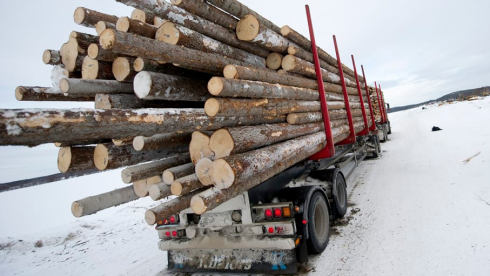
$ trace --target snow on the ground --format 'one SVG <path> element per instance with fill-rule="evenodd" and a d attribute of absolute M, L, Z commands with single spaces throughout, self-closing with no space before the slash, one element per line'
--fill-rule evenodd
<path fill-rule="evenodd" d="M 300 274 L 323 275 L 489 275 L 490 268 L 490 128 L 486 122 L 490 116 L 490 96 L 483 100 L 431 106 L 390 114 L 393 131 L 388 142 L 382 144 L 383 155 L 380 159 L 363 161 L 348 181 L 349 203 L 348 215 L 333 227 L 329 245 L 324 253 L 310 258 L 310 262 Z M 147 198 L 103 211 L 95 215 L 78 219 L 71 218 L 70 205 L 73 200 L 121 187 L 119 170 L 0 194 L 0 275 L 166 275 L 166 253 L 157 249 L 158 236 L 155 230 L 144 222 L 143 216 L 145 209 L 156 204 Z M 439 126 L 443 131 L 431 132 L 432 126 Z"/>

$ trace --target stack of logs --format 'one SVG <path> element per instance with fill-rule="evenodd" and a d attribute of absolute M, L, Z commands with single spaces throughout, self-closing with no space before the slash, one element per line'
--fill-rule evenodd
<path fill-rule="evenodd" d="M 45 143 L 54 143 L 59 147 L 58 166 L 62 173 L 97 169 L 101 171 L 126 167 L 121 174 L 123 182 L 132 185 L 103 194 L 82 199 L 72 203 L 72 212 L 77 217 L 89 215 L 110 207 L 148 196 L 157 201 L 172 195 L 179 196 L 147 211 L 144 217 L 149 224 L 158 223 L 190 206 L 195 213 L 201 214 L 255 186 L 319 151 L 325 146 L 326 140 L 310 41 L 286 25 L 280 28 L 236 0 L 172 0 L 173 5 L 158 0 L 116 0 L 137 9 L 128 17 L 117 17 L 81 7 L 75 10 L 74 19 L 77 24 L 96 29 L 97 36 L 73 31 L 59 50 L 45 50 L 42 61 L 53 66 L 53 87 L 18 87 L 14 93 L 19 101 L 94 101 L 96 109 L 74 109 L 0 110 L 0 144 L 34 146 Z M 338 143 L 350 135 L 337 60 L 318 47 L 327 101 L 334 142 Z M 370 116 L 365 90 L 362 104 L 359 96 L 354 72 L 342 64 L 356 133 L 364 129 L 363 110 Z M 364 80 L 358 76 L 362 88 Z"/>

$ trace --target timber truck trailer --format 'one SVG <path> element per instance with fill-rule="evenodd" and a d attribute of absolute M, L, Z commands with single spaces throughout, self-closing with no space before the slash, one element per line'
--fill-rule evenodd
<path fill-rule="evenodd" d="M 195 214 L 190 207 L 156 225 L 160 240 L 158 244 L 160 250 L 168 251 L 168 269 L 177 272 L 222 272 L 288 274 L 297 273 L 298 263 L 308 262 L 308 254 L 319 254 L 324 251 L 329 240 L 329 229 L 331 221 L 345 216 L 348 205 L 347 181 L 359 163 L 366 157 L 376 158 L 381 155 L 380 141 L 386 141 L 391 130 L 384 106 L 384 100 L 381 88 L 376 85 L 375 93 L 370 94 L 362 67 L 370 113 L 363 111 L 365 127 L 359 134 L 353 131 L 352 115 L 348 112 L 349 123 L 351 128 L 350 136 L 346 141 L 334 145 L 332 139 L 328 140 L 330 127 L 326 102 L 324 93 L 320 93 L 327 140 L 326 148 L 308 159 L 300 162 L 277 175 L 211 210 L 199 215 Z M 319 87 L 319 91 L 323 91 L 323 82 L 319 66 L 308 7 L 307 9 L 312 46 Z M 336 42 L 334 37 L 345 101 L 348 99 Z M 377 101 L 379 115 L 375 117 L 371 98 Z M 361 89 L 358 78 L 357 84 L 362 106 Z M 354 71 L 357 78 L 357 73 L 352 55 Z"/>

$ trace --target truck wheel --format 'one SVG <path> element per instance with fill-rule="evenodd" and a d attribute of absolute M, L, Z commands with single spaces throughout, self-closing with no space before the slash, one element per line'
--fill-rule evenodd
<path fill-rule="evenodd" d="M 325 198 L 320 192 L 315 192 L 309 202 L 308 215 L 308 224 L 309 238 L 307 242 L 308 251 L 313 254 L 318 254 L 322 253 L 325 249 L 328 243 L 329 239 L 329 228 L 330 224 L 329 213 L 327 203 Z"/>
<path fill-rule="evenodd" d="M 337 170 L 336 169 L 333 179 L 332 184 L 333 182 L 333 196 L 335 205 L 333 209 L 334 209 L 334 217 L 337 218 L 343 218 L 346 213 L 348 205 L 347 200 L 347 196 L 346 183 L 344 178 L 341 173 Z"/>
<path fill-rule="evenodd" d="M 391 128 L 390 121 L 388 121 L 388 130 L 387 134 L 391 134 Z"/>

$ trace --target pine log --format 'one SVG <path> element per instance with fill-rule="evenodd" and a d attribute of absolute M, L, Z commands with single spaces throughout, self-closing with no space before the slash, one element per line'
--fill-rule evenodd
<path fill-rule="evenodd" d="M 283 54 L 287 53 L 287 49 L 291 44 L 289 40 L 270 29 L 260 24 L 256 17 L 251 14 L 246 14 L 238 23 L 236 29 L 236 34 L 239 40 L 250 42 L 255 44 L 265 49 L 275 52 Z"/>
<path fill-rule="evenodd" d="M 207 0 L 207 2 L 225 11 L 238 18 L 242 18 L 249 14 L 253 15 L 261 24 L 272 30 L 277 33 L 280 33 L 281 29 L 279 27 L 246 6 L 236 0 Z"/>
<path fill-rule="evenodd" d="M 303 48 L 311 52 L 312 47 L 310 41 L 302 35 L 297 32 L 286 25 L 282 27 L 280 33 L 285 37 L 294 42 Z M 323 60 L 332 66 L 337 67 L 338 69 L 338 64 L 336 59 L 328 54 L 324 50 L 317 46 L 318 54 L 319 58 Z M 342 64 L 343 72 L 355 78 L 354 72 L 346 66 Z M 364 83 L 364 79 L 359 75 L 359 80 Z"/>
<path fill-rule="evenodd" d="M 95 80 L 73 79 L 67 78 L 69 79 L 62 79 L 59 85 L 62 92 L 64 93 L 76 95 L 89 95 L 94 96 L 97 94 L 133 94 L 133 85 L 130 83 L 121 83 L 117 81 L 113 80 Z"/>
<path fill-rule="evenodd" d="M 90 44 L 99 42 L 98 41 L 98 37 L 90 34 L 78 32 L 77 31 L 73 31 L 70 33 L 70 37 L 75 39 L 79 48 L 81 48 L 85 51 L 89 46 Z M 84 53 L 86 52 L 82 52 L 80 53 Z"/>
<path fill-rule="evenodd" d="M 105 14 L 100 12 L 82 7 L 79 7 L 75 10 L 74 15 L 74 20 L 76 24 L 84 26 L 93 28 L 99 21 L 104 21 L 109 22 L 115 24 L 118 18 L 117 16 Z"/>
<path fill-rule="evenodd" d="M 109 62 L 100 61 L 91 59 L 90 57 L 86 56 L 83 61 L 82 66 L 82 79 L 89 79 L 91 80 L 96 79 L 113 80 L 114 76 L 112 72 L 112 64 Z"/>
<path fill-rule="evenodd" d="M 202 158 L 196 163 L 195 168 L 195 173 L 199 180 L 204 186 L 208 186 L 213 184 L 212 176 L 213 172 L 213 162 L 214 158 L 212 157 L 206 157 Z"/>
<path fill-rule="evenodd" d="M 146 23 L 138 20 L 131 19 L 128 17 L 120 17 L 116 23 L 116 30 L 121 32 L 130 33 L 142 36 L 149 38 L 154 39 L 158 28 L 151 24 Z M 153 19 L 152 22 L 153 24 Z"/>
<path fill-rule="evenodd" d="M 103 49 L 100 45 L 93 43 L 88 48 L 87 53 L 88 57 L 94 60 L 104 61 L 108 62 L 112 62 L 120 56 L 120 55 L 109 50 L 107 50 Z"/>
<path fill-rule="evenodd" d="M 200 189 L 190 193 L 171 200 L 163 203 L 157 206 L 146 211 L 145 216 L 145 221 L 150 225 L 161 222 L 173 215 L 179 214 L 183 210 L 189 208 L 192 197 L 204 190 Z"/>
<path fill-rule="evenodd" d="M 170 186 L 162 182 L 161 182 L 148 187 L 148 191 L 151 198 L 155 201 L 162 199 L 163 199 L 172 195 Z"/>
<path fill-rule="evenodd" d="M 147 100 L 143 100 L 139 99 L 136 95 L 130 94 L 95 94 L 95 109 L 129 109 L 152 108 L 204 108 L 204 102 L 178 101 Z"/>
<path fill-rule="evenodd" d="M 202 214 L 215 208 L 225 202 L 256 186 L 278 174 L 297 163 L 305 159 L 319 151 L 324 147 L 324 142 L 300 152 L 296 155 L 293 155 L 286 159 L 276 164 L 269 169 L 264 171 L 259 174 L 238 183 L 229 189 L 221 190 L 217 188 L 211 188 L 192 197 L 190 205 L 193 211 L 197 214 Z"/>
<path fill-rule="evenodd" d="M 60 90 L 54 87 L 34 87 L 18 86 L 15 91 L 15 96 L 18 101 L 94 101 L 94 97 L 89 95 L 72 95 L 68 94 L 68 95 L 63 94 Z"/>
<path fill-rule="evenodd" d="M 132 145 L 128 145 L 119 147 L 112 144 L 98 144 L 95 149 L 94 154 L 94 162 L 96 167 L 100 170 L 104 170 L 118 168 L 125 166 L 129 166 L 144 162 L 151 161 L 165 157 L 188 151 L 188 146 L 184 146 L 168 147 L 160 149 L 147 151 L 135 151 Z"/>
<path fill-rule="evenodd" d="M 166 169 L 163 173 L 162 175 L 162 179 L 165 184 L 170 185 L 177 179 L 193 173 L 194 173 L 195 169 L 195 167 L 193 163 L 191 163 L 193 162 L 189 163 L 170 168 Z"/>
<path fill-rule="evenodd" d="M 152 177 L 161 175 L 166 169 L 184 164 L 189 162 L 190 160 L 189 154 L 183 153 L 160 160 L 147 163 L 125 168 L 121 172 L 121 177 L 123 182 L 127 184 Z"/>
<path fill-rule="evenodd" d="M 142 58 L 137 58 L 134 62 L 133 68 L 136 72 L 147 71 L 164 74 L 196 79 L 200 79 L 209 80 L 213 75 L 186 69 L 172 64 L 162 64 L 156 61 Z"/>
<path fill-rule="evenodd" d="M 208 4 L 203 0 L 171 0 L 172 4 L 181 8 L 189 12 L 219 25 L 232 31 L 234 31 L 238 22 L 234 17 L 220 10 L 215 7 Z"/>
<path fill-rule="evenodd" d="M 139 21 L 144 23 L 153 24 L 155 15 L 154 13 L 146 12 L 142 10 L 138 9 L 136 9 L 132 11 L 131 15 L 131 19 Z"/>
<path fill-rule="evenodd" d="M 132 56 L 145 58 L 188 66 L 208 70 L 214 72 L 221 73 L 224 68 L 227 64 L 237 64 L 242 65 L 245 63 L 232 59 L 223 57 L 217 54 L 208 53 L 204 54 L 203 52 L 191 49 L 185 48 L 140 36 L 136 36 L 107 29 L 100 35 L 100 44 L 105 49 L 111 49 L 115 52 Z"/>
<path fill-rule="evenodd" d="M 193 174 L 177 179 L 171 184 L 170 188 L 173 195 L 178 196 L 184 195 L 189 193 L 197 189 L 202 188 L 204 187 L 197 177 L 194 173 Z"/>
<path fill-rule="evenodd" d="M 323 130 L 323 125 L 319 123 L 306 124 L 302 125 L 292 125 L 285 123 L 280 124 L 272 124 L 259 126 L 223 128 L 214 132 L 210 139 L 209 146 L 214 153 L 216 158 L 221 158 L 255 149 L 264 146 L 270 145 L 287 140 L 314 133 Z"/>
<path fill-rule="evenodd" d="M 64 52 L 61 52 L 64 50 L 60 50 L 60 51 L 62 58 L 62 62 L 66 69 L 70 72 L 81 71 L 84 58 L 86 57 L 86 55 L 80 54 L 79 54 L 77 45 L 73 38 L 70 38 L 66 45 Z"/>
<path fill-rule="evenodd" d="M 210 157 L 214 155 L 209 146 L 210 139 L 209 134 L 198 131 L 194 131 L 192 134 L 192 138 L 189 144 L 189 151 L 192 163 L 195 164 L 201 159 L 205 157 Z"/>
<path fill-rule="evenodd" d="M 269 54 L 266 60 L 267 69 L 268 68 L 274 70 L 281 68 L 281 66 L 282 60 L 284 56 L 278 53 L 274 52 L 273 52 Z"/>
<path fill-rule="evenodd" d="M 105 209 L 133 201 L 139 198 L 135 193 L 132 186 L 122 188 L 118 189 L 105 193 L 94 196 L 89 197 L 73 202 L 71 208 L 72 214 L 76 217 L 80 217 L 93 214 Z"/>
<path fill-rule="evenodd" d="M 124 57 L 118 57 L 113 61 L 112 66 L 112 72 L 115 79 L 120 82 L 133 82 L 133 80 L 137 73 L 134 69 L 133 64 L 135 59 L 134 58 Z"/>
<path fill-rule="evenodd" d="M 319 122 L 323 121 L 322 113 L 320 112 L 310 112 L 308 113 L 294 113 L 288 114 L 287 118 L 287 122 L 290 124 L 302 124 Z M 331 120 L 343 118 L 346 118 L 347 114 L 345 110 L 331 110 L 333 111 L 329 111 L 329 116 Z M 359 109 L 353 109 L 351 110 L 352 116 L 358 116 L 362 115 L 362 111 Z"/>
<path fill-rule="evenodd" d="M 268 115 L 275 116 L 283 114 L 320 111 L 321 109 L 320 101 L 297 101 L 285 99 L 241 99 L 219 98 L 211 98 L 206 101 L 204 109 L 207 115 L 212 117 L 215 116 L 252 115 Z M 329 110 L 333 110 L 345 108 L 345 104 L 342 102 L 327 102 Z M 350 105 L 354 108 L 360 108 L 359 104 L 353 103 Z"/>
<path fill-rule="evenodd" d="M 57 164 L 59 169 L 62 173 L 87 170 L 95 168 L 93 157 L 95 146 L 78 146 L 74 147 L 63 147 L 59 149 Z"/>
<path fill-rule="evenodd" d="M 168 21 L 161 26 L 156 33 L 155 40 L 162 41 L 174 45 L 178 45 L 208 53 L 214 53 L 226 57 L 235 59 L 256 67 L 265 67 L 266 65 L 265 59 L 240 49 L 232 47 L 228 45 L 194 31 L 178 24 Z"/>
<path fill-rule="evenodd" d="M 298 46 L 289 46 L 288 49 L 288 54 L 293 55 L 299 58 L 314 64 L 313 54 L 305 50 Z M 339 74 L 339 70 L 335 67 L 320 59 L 319 60 L 321 68 L 338 75 Z M 344 76 L 350 79 L 348 80 L 351 80 L 356 81 L 351 76 L 347 75 Z"/>
<path fill-rule="evenodd" d="M 197 79 L 186 78 L 164 74 L 143 71 L 138 73 L 134 79 L 134 90 L 136 95 L 141 99 L 179 100 L 190 101 L 204 101 L 210 97 L 206 87 L 206 81 Z"/>
<path fill-rule="evenodd" d="M 46 64 L 52 65 L 56 65 L 61 64 L 61 59 L 60 52 L 56 50 L 52 50 L 48 49 L 43 52 L 43 62 Z"/>
<path fill-rule="evenodd" d="M 266 82 L 275 84 L 279 84 L 312 89 L 318 89 L 318 84 L 316 80 L 309 79 L 290 75 L 282 75 L 270 70 L 242 66 L 234 65 L 227 65 L 223 71 L 224 77 L 228 79 L 240 79 L 245 80 Z M 340 85 L 324 82 L 324 87 L 326 92 L 343 93 L 342 87 Z M 348 94 L 357 95 L 357 89 L 347 87 Z"/>
<path fill-rule="evenodd" d="M 139 1 L 129 0 L 115 0 L 118 2 L 141 9 L 141 10 L 154 12 L 154 13 L 162 18 L 185 26 L 190 29 L 229 45 L 246 51 L 264 58 L 270 53 L 268 51 L 257 47 L 253 44 L 241 41 L 236 37 L 235 32 L 229 30 L 219 25 L 192 14 L 180 8 L 167 3 L 165 1 L 151 0 L 143 0 Z M 135 55 L 139 57 L 143 55 Z"/>
<path fill-rule="evenodd" d="M 286 55 L 282 61 L 282 68 L 287 71 L 291 72 L 314 79 L 316 79 L 315 67 L 312 63 L 308 62 L 297 57 L 292 55 Z M 327 82 L 338 84 L 341 85 L 341 80 L 339 76 L 320 67 L 323 79 Z M 357 85 L 353 82 L 346 78 L 344 78 L 347 86 L 353 87 L 357 88 Z"/>
<path fill-rule="evenodd" d="M 186 132 L 184 133 L 172 133 L 158 134 L 150 137 L 138 136 L 134 138 L 133 142 L 133 146 L 136 151 L 149 150 L 153 149 L 157 149 L 169 146 L 185 145 L 190 143 L 192 137 L 191 133 Z"/>
<path fill-rule="evenodd" d="M 209 117 L 205 114 L 203 109 L 140 109 L 135 111 L 120 109 L 102 110 L 80 109 L 29 109 L 7 110 L 0 110 L 0 139 L 0 145 L 18 145 L 33 146 L 41 144 L 58 142 L 65 143 L 75 140 L 79 142 L 94 140 L 116 139 L 142 135 L 152 135 L 160 133 L 170 133 L 180 131 L 207 130 L 213 130 L 228 126 L 251 125 L 285 122 L 287 116 L 263 116 Z"/>
<path fill-rule="evenodd" d="M 132 145 L 132 140 L 133 142 L 134 137 L 128 137 L 130 138 L 116 139 L 112 139 L 112 143 L 116 146 L 121 146 Z"/>
<path fill-rule="evenodd" d="M 96 32 L 98 36 L 106 29 L 110 28 L 111 29 L 116 30 L 116 26 L 115 23 L 112 23 L 104 21 L 99 21 L 95 26 Z M 117 24 L 117 21 L 116 22 Z"/>
<path fill-rule="evenodd" d="M 145 197 L 149 195 L 149 191 L 147 183 L 147 179 L 142 179 L 144 180 L 136 181 L 134 182 L 132 186 L 135 194 L 140 198 Z"/>

